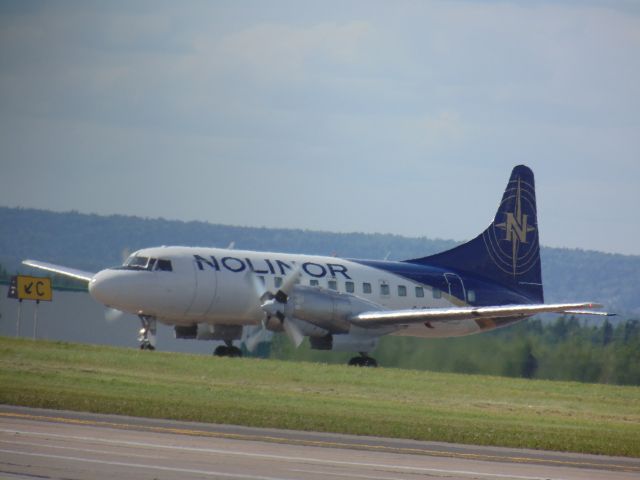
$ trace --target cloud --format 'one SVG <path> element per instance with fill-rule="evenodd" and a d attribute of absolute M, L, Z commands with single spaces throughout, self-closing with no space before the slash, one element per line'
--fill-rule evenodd
<path fill-rule="evenodd" d="M 211 51 L 218 53 L 213 59 L 221 59 L 226 65 L 248 71 L 262 80 L 281 81 L 287 83 L 319 73 L 325 75 L 336 68 L 354 69 L 361 63 L 367 51 L 367 41 L 372 35 L 372 27 L 368 22 L 355 21 L 341 24 L 337 23 L 324 23 L 301 27 L 271 24 L 257 26 L 230 34 L 218 44 L 211 45 L 210 43 L 198 44 L 198 52 Z"/>
<path fill-rule="evenodd" d="M 496 198 L 451 198 L 451 184 L 465 193 L 481 186 L 498 191 L 514 163 L 527 162 L 534 168 L 552 204 L 579 197 L 582 214 L 608 211 L 610 221 L 628 222 L 640 202 L 639 189 L 631 190 L 622 205 L 596 184 L 600 181 L 628 191 L 630 179 L 639 178 L 640 17 L 631 4 L 600 2 L 332 2 L 320 4 L 276 1 L 267 3 L 201 2 L 177 5 L 169 3 L 49 3 L 0 11 L 0 136 L 7 165 L 0 180 L 0 203 L 19 204 L 26 180 L 37 171 L 40 206 L 63 205 L 105 211 L 117 204 L 106 197 L 123 182 L 130 188 L 151 169 L 170 195 L 157 195 L 150 201 L 133 195 L 117 203 L 119 212 L 152 215 L 185 212 L 192 218 L 315 228 L 377 230 L 460 238 L 476 233 L 469 225 L 450 223 L 448 207 L 482 221 L 495 206 Z M 254 210 L 264 196 L 281 188 L 294 192 L 297 200 L 291 216 Z M 556 244 L 588 245 L 590 235 L 552 218 L 559 212 L 548 210 Z M 447 208 L 425 208 L 418 223 L 408 215 L 398 215 L 391 205 L 439 205 L 445 197 Z M 335 218 L 341 204 L 359 205 L 367 198 L 375 215 L 352 209 L 344 219 Z M 205 192 L 209 202 L 226 208 L 209 208 L 187 198 L 195 192 Z M 68 172 L 80 174 L 84 192 L 103 193 L 79 197 Z M 329 205 L 331 211 L 311 219 L 307 213 Z M 393 226 L 385 228 L 380 218 L 393 218 Z M 581 182 L 589 187 L 588 194 L 577 191 Z M 132 173 L 119 183 L 120 171 Z M 56 178 L 55 189 L 45 179 Z"/>

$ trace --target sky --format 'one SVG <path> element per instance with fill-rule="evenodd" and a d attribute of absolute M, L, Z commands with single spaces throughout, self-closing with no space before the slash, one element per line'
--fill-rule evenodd
<path fill-rule="evenodd" d="M 0 206 L 201 221 L 233 225 L 277 227 L 343 232 L 393 233 L 405 236 L 463 240 L 473 238 L 491 222 L 513 165 L 524 163 L 532 168 L 536 177 L 541 244 L 639 255 L 640 247 L 640 3 L 631 1 L 276 1 L 0 2 Z"/>

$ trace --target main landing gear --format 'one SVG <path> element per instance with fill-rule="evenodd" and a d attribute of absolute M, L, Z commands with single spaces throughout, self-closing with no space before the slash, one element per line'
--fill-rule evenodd
<path fill-rule="evenodd" d="M 214 356 L 227 357 L 242 357 L 242 351 L 237 347 L 233 346 L 232 341 L 226 339 L 225 345 L 221 345 L 216 348 L 213 353 Z"/>
<path fill-rule="evenodd" d="M 140 343 L 140 350 L 155 350 L 156 340 L 156 318 L 144 315 L 138 315 L 141 321 L 142 327 L 139 332 L 138 340 Z"/>
<path fill-rule="evenodd" d="M 370 367 L 376 367 L 378 366 L 377 362 L 374 358 L 370 357 L 364 352 L 360 352 L 360 356 L 351 358 L 348 363 L 349 366 Z"/>

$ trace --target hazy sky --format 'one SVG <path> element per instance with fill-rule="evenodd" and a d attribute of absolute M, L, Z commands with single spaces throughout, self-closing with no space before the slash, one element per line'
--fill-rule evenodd
<path fill-rule="evenodd" d="M 203 221 L 237 225 L 303 228 L 316 230 L 382 232 L 463 240 L 475 236 L 490 222 L 512 167 L 525 162 L 536 174 L 542 244 L 640 255 L 640 3 L 607 1 L 448 1 L 241 1 L 195 2 L 0 2 L 0 205 Z"/>

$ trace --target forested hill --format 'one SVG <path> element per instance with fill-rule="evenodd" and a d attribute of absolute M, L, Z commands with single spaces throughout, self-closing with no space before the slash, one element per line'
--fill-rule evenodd
<path fill-rule="evenodd" d="M 200 222 L 187 222 L 116 215 L 108 216 L 81 214 L 76 212 L 58 213 L 41 210 L 0 207 L 0 265 L 11 274 L 22 269 L 20 261 L 28 257 L 92 271 L 119 264 L 128 253 L 144 247 L 163 245 L 185 245 L 226 247 L 234 242 L 235 248 L 315 254 L 336 255 L 343 257 L 378 259 L 386 258 L 399 260 L 432 254 L 455 246 L 457 241 L 422 238 L 410 238 L 388 234 L 336 233 L 301 230 L 227 226 Z M 640 256 L 629 256 L 570 249 L 542 248 L 542 263 L 546 302 L 588 300 L 604 303 L 609 310 L 618 312 L 625 316 L 640 315 Z"/>

